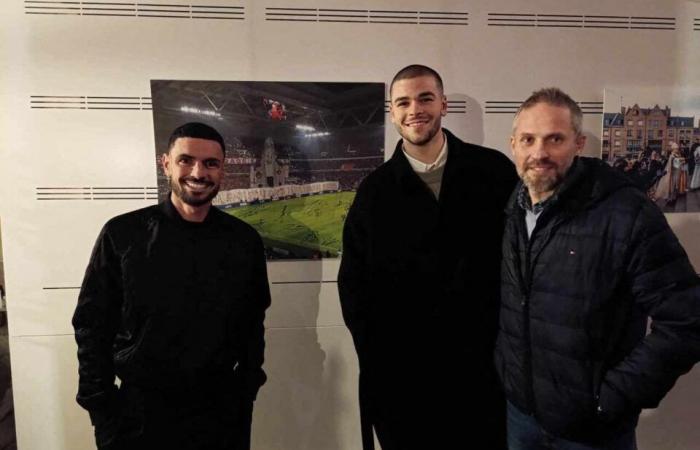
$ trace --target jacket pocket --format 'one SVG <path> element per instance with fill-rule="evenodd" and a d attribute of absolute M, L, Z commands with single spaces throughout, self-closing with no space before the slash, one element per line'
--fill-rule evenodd
<path fill-rule="evenodd" d="M 142 391 L 136 387 L 127 384 L 123 384 L 119 391 L 119 424 L 118 433 L 121 438 L 133 438 L 143 434 L 145 422 L 144 401 L 144 397 Z"/>

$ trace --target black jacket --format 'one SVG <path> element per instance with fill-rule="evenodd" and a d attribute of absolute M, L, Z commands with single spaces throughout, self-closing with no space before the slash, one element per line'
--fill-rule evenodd
<path fill-rule="evenodd" d="M 338 280 L 343 316 L 354 340 L 360 363 L 360 404 L 363 422 L 364 448 L 372 448 L 369 424 L 375 426 L 384 450 L 419 448 L 453 448 L 467 440 L 485 439 L 485 448 L 498 448 L 504 445 L 504 412 L 492 360 L 497 324 L 500 253 L 504 216 L 503 209 L 517 179 L 512 163 L 500 152 L 462 142 L 446 130 L 448 153 L 438 202 L 428 187 L 411 168 L 399 142 L 392 158 L 362 181 L 345 223 L 342 260 Z"/>
<path fill-rule="evenodd" d="M 502 304 L 495 362 L 508 400 L 524 412 L 532 414 L 546 430 L 555 435 L 580 442 L 595 442 L 610 438 L 635 426 L 641 409 L 655 407 L 682 373 L 687 372 L 700 357 L 700 289 L 697 276 L 660 210 L 626 179 L 598 159 L 578 158 L 552 202 L 541 214 L 529 241 L 525 230 L 524 211 L 517 205 L 515 192 L 507 209 L 508 217 L 503 245 L 502 282 Z M 651 334 L 645 337 L 648 316 L 652 316 Z"/>
<path fill-rule="evenodd" d="M 73 320 L 78 347 L 79 377 L 78 403 L 89 411 L 94 424 L 98 426 L 111 420 L 122 409 L 142 410 L 143 397 L 132 389 L 127 397 L 135 403 L 125 408 L 120 403 L 127 394 L 119 395 L 115 386 L 115 374 L 126 385 L 144 392 L 176 392 L 177 398 L 217 398 L 233 393 L 240 401 L 240 408 L 249 409 L 266 376 L 262 370 L 264 345 L 263 319 L 270 300 L 262 241 L 254 229 L 241 221 L 213 207 L 202 224 L 183 221 L 168 198 L 164 203 L 118 216 L 107 222 L 98 238 L 85 274 Z"/>

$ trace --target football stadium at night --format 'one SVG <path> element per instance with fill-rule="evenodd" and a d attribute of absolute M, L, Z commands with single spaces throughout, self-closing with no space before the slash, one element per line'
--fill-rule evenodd
<path fill-rule="evenodd" d="M 152 81 L 153 110 L 157 161 L 166 152 L 169 135 L 177 127 L 187 122 L 203 122 L 218 130 L 226 141 L 225 177 L 214 204 L 255 227 L 264 239 L 268 256 L 272 259 L 291 259 L 335 257 L 342 251 L 342 224 L 360 181 L 384 160 L 384 85 L 380 83 L 245 82 L 211 81 L 158 81 Z M 168 185 L 162 170 L 158 167 L 158 186 L 161 199 L 168 193 Z"/>

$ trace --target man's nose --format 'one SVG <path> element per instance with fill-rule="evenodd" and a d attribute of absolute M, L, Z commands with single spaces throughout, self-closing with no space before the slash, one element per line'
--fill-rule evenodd
<path fill-rule="evenodd" d="M 423 110 L 421 105 L 420 102 L 415 101 L 411 101 L 409 105 L 408 110 L 409 115 L 415 115 L 420 114 Z"/>
<path fill-rule="evenodd" d="M 544 140 L 536 140 L 531 149 L 531 158 L 539 160 L 544 159 L 548 157 L 548 154 Z"/>
<path fill-rule="evenodd" d="M 206 169 L 203 163 L 199 161 L 198 161 L 193 164 L 192 168 L 191 175 L 192 176 L 196 178 L 203 178 L 206 172 Z"/>

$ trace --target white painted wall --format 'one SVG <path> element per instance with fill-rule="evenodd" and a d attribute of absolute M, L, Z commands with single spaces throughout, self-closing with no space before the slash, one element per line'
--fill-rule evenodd
<path fill-rule="evenodd" d="M 646 85 L 698 85 L 700 79 L 700 31 L 694 31 L 693 18 L 700 18 L 699 2 L 635 0 L 605 1 L 505 0 L 444 0 L 427 3 L 414 0 L 151 0 L 147 3 L 244 6 L 244 21 L 28 14 L 35 6 L 50 5 L 11 0 L 0 5 L 0 202 L 19 446 L 23 450 L 78 450 L 94 448 L 88 417 L 73 401 L 77 385 L 77 364 L 70 320 L 82 274 L 99 228 L 108 217 L 152 203 L 146 200 L 39 201 L 38 187 L 155 187 L 151 111 L 35 109 L 29 106 L 40 95 L 150 97 L 149 79 L 273 80 L 288 81 L 388 81 L 399 68 L 415 62 L 431 65 L 442 74 L 449 99 L 466 101 L 467 113 L 448 116 L 443 123 L 464 139 L 505 150 L 512 116 L 508 114 L 486 114 L 490 101 L 523 101 L 533 89 L 558 84 L 579 101 L 602 102 L 605 86 Z M 266 367 L 270 380 L 261 391 L 255 412 L 253 447 L 259 450 L 355 449 L 360 447 L 356 394 L 357 364 L 350 337 L 342 324 L 335 283 L 338 261 L 269 264 L 274 302 L 266 320 L 268 349 Z M 658 410 L 644 414 L 638 432 L 641 450 L 674 450 L 699 448 L 700 369 L 682 378 Z M 265 20 L 270 7 L 469 12 L 468 26 L 351 23 L 283 22 Z M 489 26 L 490 13 L 519 13 L 672 17 L 675 30 L 656 30 L 518 27 Z M 696 266 L 700 269 L 699 215 L 685 214 L 668 217 Z M 589 136 L 588 154 L 599 151 L 601 114 L 585 115 L 584 125 Z M 398 135 L 387 126 L 386 147 L 392 149 Z"/>

